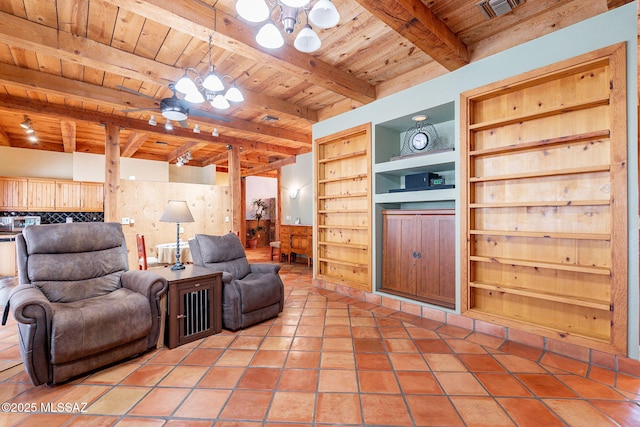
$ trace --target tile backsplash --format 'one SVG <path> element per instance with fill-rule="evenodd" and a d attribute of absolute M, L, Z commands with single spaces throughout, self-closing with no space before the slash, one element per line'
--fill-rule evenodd
<path fill-rule="evenodd" d="M 67 218 L 72 218 L 74 222 L 104 222 L 104 212 L 19 212 L 13 211 L 11 212 L 0 212 L 0 216 L 39 216 L 41 219 L 41 224 L 48 224 L 63 223 L 67 222 Z"/>

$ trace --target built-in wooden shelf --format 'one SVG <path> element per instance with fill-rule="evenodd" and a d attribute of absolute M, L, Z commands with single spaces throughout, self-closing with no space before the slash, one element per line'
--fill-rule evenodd
<path fill-rule="evenodd" d="M 321 179 L 317 182 L 320 184 L 324 184 L 327 183 L 345 181 L 351 181 L 361 179 L 368 179 L 368 175 L 366 174 L 356 174 L 354 175 L 349 175 L 332 177 L 332 178 Z"/>
<path fill-rule="evenodd" d="M 490 235 L 499 236 L 522 237 L 544 238 L 561 239 L 591 240 L 611 241 L 611 234 L 601 233 L 602 234 L 594 233 L 547 232 L 525 231 L 503 230 L 470 230 L 468 234 L 475 235 Z"/>
<path fill-rule="evenodd" d="M 318 164 L 321 164 L 335 161 L 349 159 L 364 156 L 368 155 L 367 154 L 367 150 L 360 150 L 354 152 L 348 153 L 338 156 L 331 157 L 318 160 Z"/>
<path fill-rule="evenodd" d="M 471 282 L 470 286 L 474 288 L 478 288 L 496 292 L 501 292 L 516 295 L 539 299 L 584 307 L 594 308 L 595 309 L 609 311 L 611 307 L 608 301 L 593 300 L 588 298 L 577 298 L 573 296 L 564 295 L 536 290 L 535 291 L 525 288 L 494 284 L 475 282 Z"/>
<path fill-rule="evenodd" d="M 611 275 L 611 269 L 609 268 L 586 266 L 571 264 L 553 263 L 537 261 L 530 261 L 518 259 L 514 259 L 493 257 L 470 256 L 470 261 L 489 263 L 495 263 L 513 266 L 521 266 L 542 269 L 542 268 L 556 270 L 569 271 L 592 274 L 603 275 Z"/>
<path fill-rule="evenodd" d="M 564 114 L 575 111 L 589 109 L 597 107 L 609 105 L 610 101 L 609 96 L 604 97 L 598 97 L 586 100 L 581 100 L 552 107 L 536 109 L 531 113 L 527 113 L 516 115 L 509 115 L 508 117 L 485 121 L 469 125 L 468 129 L 474 131 L 480 131 L 522 122 L 530 121 L 552 116 Z"/>
<path fill-rule="evenodd" d="M 572 143 L 582 142 L 592 140 L 609 137 L 609 129 L 579 134 L 541 140 L 515 144 L 497 147 L 493 147 L 480 150 L 473 150 L 469 152 L 470 157 L 475 157 L 501 154 L 548 147 L 558 145 L 566 145 Z"/>
<path fill-rule="evenodd" d="M 593 206 L 600 205 L 604 206 L 612 204 L 608 198 L 603 200 L 573 200 L 551 201 L 539 201 L 533 202 L 529 201 L 517 202 L 495 203 L 472 203 L 468 205 L 472 209 L 486 209 L 501 208 L 524 207 L 555 207 L 578 206 Z"/>
<path fill-rule="evenodd" d="M 523 179 L 543 177 L 548 177 L 581 174 L 603 172 L 610 172 L 610 165 L 595 165 L 593 166 L 583 167 L 551 170 L 522 173 L 499 175 L 495 176 L 477 177 L 471 177 L 468 182 L 480 182 L 499 181 L 517 179 Z"/>

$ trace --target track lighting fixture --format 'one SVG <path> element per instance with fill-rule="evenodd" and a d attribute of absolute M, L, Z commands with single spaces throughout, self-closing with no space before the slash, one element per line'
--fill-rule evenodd
<path fill-rule="evenodd" d="M 24 120 L 20 124 L 20 126 L 24 129 L 26 134 L 27 134 L 27 139 L 32 143 L 37 143 L 38 139 L 32 126 L 32 123 L 30 119 L 27 115 L 24 115 Z"/>
<path fill-rule="evenodd" d="M 173 129 L 173 125 L 169 119 L 167 119 L 167 121 L 165 125 L 165 130 L 170 131 L 174 130 Z"/>
<path fill-rule="evenodd" d="M 152 126 L 156 126 L 157 124 L 156 118 L 155 115 L 151 115 L 150 120 L 149 118 L 148 124 Z"/>
<path fill-rule="evenodd" d="M 192 155 L 191 151 L 188 151 L 188 152 L 178 157 L 176 162 L 176 166 L 180 167 L 186 164 L 191 160 L 192 160 Z"/>
<path fill-rule="evenodd" d="M 214 128 L 213 133 L 212 131 L 212 136 L 217 137 L 219 136 L 219 133 L 217 128 Z"/>
<path fill-rule="evenodd" d="M 256 40 L 262 47 L 273 49 L 281 47 L 284 43 L 284 38 L 275 22 L 280 22 L 285 33 L 292 34 L 296 24 L 300 22 L 298 18 L 301 11 L 305 13 L 306 23 L 295 39 L 294 46 L 297 50 L 307 53 L 313 52 L 319 49 L 321 45 L 321 40 L 312 28 L 309 21 L 319 28 L 326 29 L 331 28 L 339 23 L 340 16 L 334 4 L 329 0 L 319 0 L 311 7 L 312 0 L 236 0 L 236 10 L 243 19 L 255 23 L 267 21 L 260 29 L 256 35 Z M 274 13 L 277 10 L 274 20 Z"/>
<path fill-rule="evenodd" d="M 195 124 L 194 128 L 193 129 L 193 133 L 199 134 L 200 132 L 200 128 L 199 124 Z"/>
<path fill-rule="evenodd" d="M 28 130 L 32 128 L 32 124 L 30 118 L 26 115 L 24 115 L 24 120 L 20 125 L 23 129 Z"/>

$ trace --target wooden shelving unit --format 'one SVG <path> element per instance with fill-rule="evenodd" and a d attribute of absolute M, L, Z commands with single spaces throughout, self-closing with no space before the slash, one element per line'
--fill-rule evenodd
<path fill-rule="evenodd" d="M 315 200 L 316 210 L 316 253 L 314 265 L 316 278 L 366 291 L 371 291 L 371 150 L 371 124 L 367 124 L 316 140 L 314 150 L 316 154 Z"/>
<path fill-rule="evenodd" d="M 462 94 L 461 99 L 461 215 L 462 281 L 462 310 L 466 315 L 604 351 L 626 354 L 627 304 L 627 170 L 625 47 L 617 45 Z"/>

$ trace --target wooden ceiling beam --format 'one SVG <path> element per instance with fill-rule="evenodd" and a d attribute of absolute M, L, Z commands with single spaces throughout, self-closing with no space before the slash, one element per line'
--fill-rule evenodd
<path fill-rule="evenodd" d="M 203 161 L 203 166 L 207 166 L 209 165 L 216 164 L 219 162 L 224 163 L 224 164 L 228 163 L 228 152 L 224 152 L 217 155 L 211 157 Z"/>
<path fill-rule="evenodd" d="M 470 63 L 467 45 L 461 40 L 420 0 L 355 0 L 362 6 L 375 16 L 447 69 L 452 71 Z"/>
<path fill-rule="evenodd" d="M 131 130 L 171 136 L 201 141 L 211 144 L 218 144 L 235 146 L 258 150 L 265 150 L 289 156 L 300 154 L 300 149 L 282 146 L 276 144 L 226 137 L 222 135 L 214 137 L 206 133 L 195 134 L 189 129 L 181 128 L 177 126 L 171 131 L 165 130 L 163 126 L 152 126 L 145 121 L 77 108 L 66 107 L 42 101 L 28 100 L 12 96 L 0 94 L 0 111 L 22 111 L 37 115 L 53 117 L 60 119 L 73 119 L 94 124 L 113 124 Z"/>
<path fill-rule="evenodd" d="M 273 171 L 281 167 L 296 163 L 296 157 L 290 157 L 284 159 L 265 164 L 261 166 L 248 169 L 242 173 L 243 177 L 256 175 L 263 174 L 267 172 Z"/>
<path fill-rule="evenodd" d="M 288 73 L 292 73 L 317 86 L 363 103 L 370 103 L 376 99 L 375 85 L 356 78 L 349 73 L 334 67 L 310 55 L 298 51 L 291 46 L 285 44 L 282 48 L 275 50 L 268 50 L 259 46 L 255 40 L 255 35 L 251 27 L 234 17 L 200 2 L 189 0 L 175 0 L 168 2 L 164 0 L 106 0 L 107 2 L 156 22 L 160 22 L 195 38 L 208 42 L 210 34 L 214 34 L 212 42 L 216 46 L 262 63 Z"/>
<path fill-rule="evenodd" d="M 71 120 L 60 120 L 61 128 L 61 132 L 63 144 L 63 149 L 65 153 L 72 153 L 76 151 L 76 122 Z"/>
<path fill-rule="evenodd" d="M 0 42 L 57 58 L 135 80 L 155 84 L 166 87 L 184 74 L 184 69 L 175 67 L 108 46 L 89 39 L 80 37 L 23 19 L 0 11 Z M 267 96 L 261 93 L 242 88 L 245 99 L 244 103 L 249 107 L 268 112 L 275 112 L 298 118 L 303 118 L 313 123 L 318 121 L 316 111 L 280 99 Z M 14 31 L 18 27 L 21 31 Z M 149 105 L 148 99 L 145 105 Z"/>
<path fill-rule="evenodd" d="M 6 64 L 0 64 L 0 83 L 57 95 L 74 99 L 81 102 L 87 101 L 98 104 L 107 105 L 115 109 L 120 109 L 124 104 L 129 108 L 147 108 L 151 101 L 142 96 L 123 91 L 115 90 L 37 71 L 24 69 Z M 311 147 L 311 134 L 298 132 L 235 118 L 229 118 L 228 122 L 193 114 L 188 120 L 192 121 L 209 124 L 219 127 L 258 134 L 300 143 Z"/>
<path fill-rule="evenodd" d="M 129 137 L 126 143 L 121 148 L 120 157 L 132 157 L 145 142 L 149 138 L 150 134 L 145 132 L 132 132 Z"/>
<path fill-rule="evenodd" d="M 1 128 L 0 129 L 0 146 L 4 146 L 11 147 L 11 140 L 7 133 Z"/>

